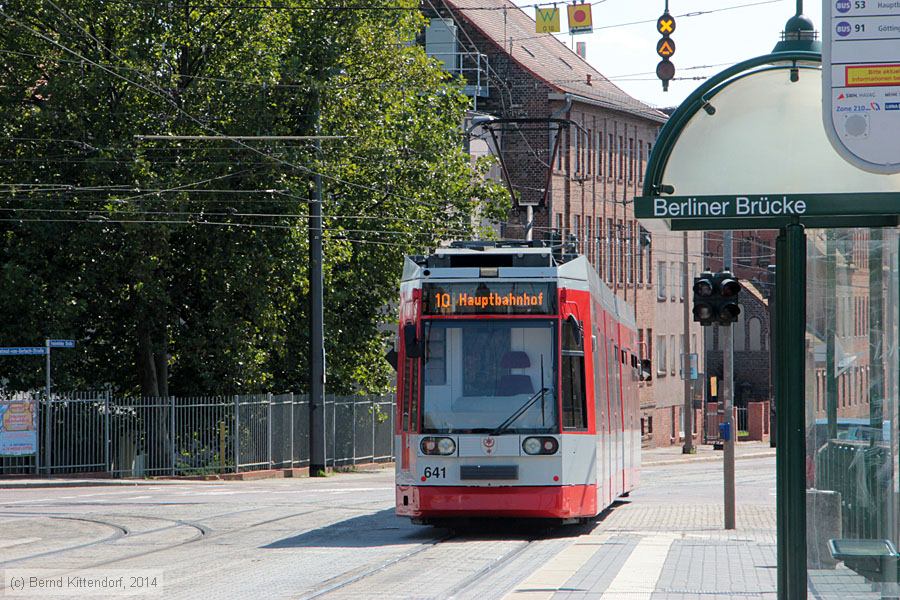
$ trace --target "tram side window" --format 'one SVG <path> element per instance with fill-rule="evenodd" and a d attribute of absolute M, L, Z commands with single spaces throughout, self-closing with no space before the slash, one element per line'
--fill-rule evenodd
<path fill-rule="evenodd" d="M 587 429 L 587 423 L 586 396 L 584 382 L 584 354 L 583 347 L 577 343 L 578 339 L 575 322 L 571 319 L 567 319 L 563 325 L 562 374 L 562 392 L 563 428 L 568 430 Z"/>
<path fill-rule="evenodd" d="M 403 395 L 401 399 L 402 413 L 402 431 L 412 431 L 416 430 L 418 402 L 417 394 L 418 388 L 418 359 L 405 359 L 403 365 Z"/>

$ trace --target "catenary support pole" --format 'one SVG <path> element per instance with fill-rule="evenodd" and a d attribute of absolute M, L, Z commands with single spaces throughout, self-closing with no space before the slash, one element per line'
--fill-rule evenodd
<path fill-rule="evenodd" d="M 683 232 L 683 275 L 684 279 L 683 284 L 684 295 L 683 302 L 683 358 L 682 370 L 684 381 L 684 406 L 683 411 L 684 443 L 683 454 L 692 454 L 696 452 L 693 443 L 693 405 L 691 392 L 692 388 L 692 376 L 690 355 L 691 351 L 690 333 L 691 313 L 689 299 L 689 295 L 691 288 L 688 246 L 688 232 Z"/>
<path fill-rule="evenodd" d="M 51 354 L 50 339 L 45 339 L 46 367 L 46 378 L 45 387 L 46 403 L 45 426 L 45 460 L 44 462 L 47 476 L 51 475 L 52 457 L 52 417 L 53 413 L 51 399 Z"/>
<path fill-rule="evenodd" d="M 724 421 L 729 432 L 729 438 L 724 441 L 723 451 L 724 491 L 724 528 L 731 530 L 736 528 L 735 487 L 735 439 L 737 435 L 734 421 L 733 398 L 733 324 L 720 326 L 720 336 L 723 342 L 723 362 L 722 395 L 724 407 Z M 732 245 L 733 235 L 730 230 L 723 233 L 723 269 L 730 271 L 732 267 Z"/>
<path fill-rule="evenodd" d="M 530 204 L 526 206 L 526 216 L 525 241 L 532 241 L 533 239 L 534 211 L 534 207 Z"/>
<path fill-rule="evenodd" d="M 321 176 L 317 170 L 314 177 L 314 189 L 310 207 L 309 239 L 310 267 L 310 397 L 309 405 L 310 417 L 310 459 L 309 472 L 310 476 L 324 475 L 326 466 L 326 455 L 324 393 L 325 378 L 324 353 L 324 323 L 322 221 L 322 183 Z M 316 141 L 317 156 L 321 156 L 321 145 Z"/>

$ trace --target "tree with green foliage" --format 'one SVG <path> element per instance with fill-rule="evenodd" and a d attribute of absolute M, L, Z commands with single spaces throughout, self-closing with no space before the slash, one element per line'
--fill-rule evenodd
<path fill-rule="evenodd" d="M 484 178 L 486 165 L 473 165 L 463 151 L 460 129 L 467 103 L 459 82 L 448 77 L 413 41 L 425 22 L 409 0 L 389 0 L 382 10 L 353 10 L 321 0 L 198 2 L 190 0 L 17 0 L 0 2 L 0 314 L 0 345 L 38 345 L 46 336 L 78 339 L 78 349 L 55 354 L 55 380 L 63 387 L 113 386 L 123 391 L 155 396 L 306 388 L 308 364 L 308 271 L 307 218 L 312 174 L 321 173 L 324 181 L 326 314 L 329 390 L 337 393 L 384 390 L 391 383 L 378 316 L 396 297 L 403 254 L 421 252 L 443 240 L 478 236 L 477 222 L 503 216 L 508 207 L 502 188 Z M 35 361 L 0 359 L 9 387 L 40 387 L 41 373 Z M 319 151 L 297 136 L 328 135 Z"/>

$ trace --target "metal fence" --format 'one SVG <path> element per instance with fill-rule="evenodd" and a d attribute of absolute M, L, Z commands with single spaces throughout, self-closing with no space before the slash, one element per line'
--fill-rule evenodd
<path fill-rule="evenodd" d="M 39 407 L 38 444 L 40 455 L 40 472 L 50 474 L 109 473 L 123 478 L 161 475 L 201 475 L 278 468 L 306 467 L 309 463 L 309 396 L 296 394 L 150 398 L 119 397 L 107 392 L 91 393 L 80 392 L 56 395 L 49 401 L 35 394 Z M 394 396 L 326 396 L 326 464 L 332 468 L 364 463 L 392 461 Z M 0 457 L 0 475 L 36 473 L 38 466 L 35 456 L 21 457 Z"/>

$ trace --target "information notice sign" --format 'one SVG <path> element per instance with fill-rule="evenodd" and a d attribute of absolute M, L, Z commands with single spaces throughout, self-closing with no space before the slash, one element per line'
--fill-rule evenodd
<path fill-rule="evenodd" d="M 876 173 L 900 173 L 900 88 L 900 0 L 823 0 L 823 119 L 826 133 L 837 152 L 855 166 Z"/>
<path fill-rule="evenodd" d="M 35 399 L 31 396 L 8 399 L 0 399 L 0 456 L 18 456 L 35 455 L 37 446 L 37 442 L 36 427 L 37 429 Z"/>

